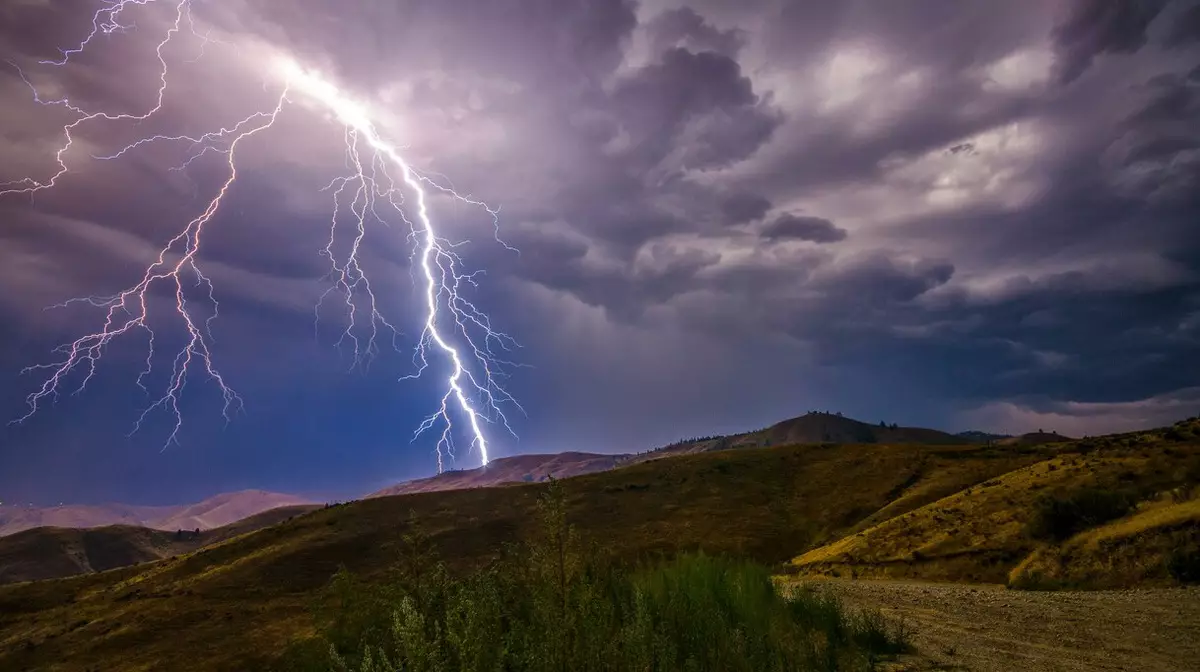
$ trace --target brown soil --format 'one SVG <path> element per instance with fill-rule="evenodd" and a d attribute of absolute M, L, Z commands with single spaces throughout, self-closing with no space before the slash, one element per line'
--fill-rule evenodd
<path fill-rule="evenodd" d="M 906 622 L 919 654 L 896 668 L 910 670 L 1031 671 L 1076 671 L 1123 670 L 1143 672 L 1193 672 L 1200 669 L 1200 588 L 1097 591 L 1031 592 L 1008 590 L 1001 586 L 882 581 L 820 579 L 801 582 L 835 593 L 850 607 L 879 609 L 888 617 Z"/>

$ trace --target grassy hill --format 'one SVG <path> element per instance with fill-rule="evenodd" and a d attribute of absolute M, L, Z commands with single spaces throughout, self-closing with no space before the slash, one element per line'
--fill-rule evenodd
<path fill-rule="evenodd" d="M 1040 445 L 1044 444 L 1071 441 L 1071 438 L 1054 432 L 1045 432 L 1039 431 L 1024 434 L 1012 437 L 1006 437 L 995 440 L 998 445 L 1019 446 Z"/>
<path fill-rule="evenodd" d="M 1200 421 L 1156 431 L 1046 445 L 825 443 L 675 454 L 661 450 L 652 459 L 565 480 L 567 516 L 597 556 L 628 562 L 693 550 L 742 557 L 806 573 L 1002 582 L 1024 587 L 1162 584 L 1193 580 L 1200 555 L 1195 499 L 1200 478 Z M 419 524 L 454 573 L 476 569 L 498 558 L 505 543 L 526 539 L 534 532 L 536 503 L 546 484 L 521 484 L 371 498 L 316 511 L 173 558 L 83 576 L 0 587 L 0 669 L 138 670 L 163 668 L 185 651 L 192 670 L 263 669 L 290 643 L 314 633 L 313 608 L 333 574 L 343 565 L 372 586 L 397 564 L 401 537 Z M 767 441 L 856 426 L 830 416 L 780 424 L 745 436 Z"/>
<path fill-rule="evenodd" d="M 1200 481 L 1200 421 L 1168 429 L 1060 444 L 1056 455 L 904 512 L 886 511 L 871 517 L 870 524 L 832 543 L 807 551 L 792 562 L 795 571 L 803 573 L 1004 583 L 1022 587 L 1062 585 L 1093 587 L 1178 583 L 1167 569 L 1169 554 L 1178 553 L 1177 563 L 1186 563 L 1190 548 L 1200 552 L 1200 521 L 1194 501 Z M 1013 450 L 1014 444 L 997 450 Z"/>
<path fill-rule="evenodd" d="M 764 429 L 743 433 L 684 440 L 657 449 L 635 454 L 599 454 L 575 452 L 507 457 L 494 460 L 485 467 L 467 470 L 450 471 L 431 477 L 404 482 L 376 491 L 371 497 L 478 487 L 488 487 L 512 483 L 544 481 L 547 477 L 564 478 L 613 469 L 624 465 L 680 455 L 744 448 L 760 448 L 799 444 L 839 443 L 956 445 L 980 442 L 972 438 L 952 435 L 932 429 L 869 424 L 833 413 L 811 412 L 803 416 L 783 421 Z M 1036 445 L 1041 442 L 1033 440 L 1020 445 Z"/>
<path fill-rule="evenodd" d="M 1130 516 L 1076 534 L 1062 543 L 1044 546 L 1027 556 L 1008 576 L 1009 585 L 1021 588 L 1066 588 L 1082 586 L 1092 588 L 1122 588 L 1130 586 L 1171 586 L 1181 582 L 1200 583 L 1200 498 L 1176 502 L 1174 496 L 1169 495 L 1146 503 Z"/>
<path fill-rule="evenodd" d="M 833 443 L 957 445 L 976 441 L 931 429 L 866 423 L 834 413 L 811 412 L 804 415 L 777 423 L 764 429 L 737 434 L 682 441 L 636 457 L 635 462 L 674 455 L 752 447 L 760 448 L 785 445 Z"/>
<path fill-rule="evenodd" d="M 276 524 L 289 518 L 313 510 L 316 505 L 300 505 L 270 510 L 221 527 L 196 534 L 192 531 L 178 533 L 127 525 L 116 525 L 94 528 L 75 528 L 41 527 L 23 531 L 0 539 L 0 584 L 64 577 L 103 571 L 183 554 L 232 537 Z"/>
<path fill-rule="evenodd" d="M 281 651 L 289 641 L 312 631 L 311 600 L 341 564 L 372 581 L 396 561 L 398 539 L 408 529 L 411 511 L 454 570 L 472 569 L 499 555 L 503 544 L 530 534 L 540 483 L 365 499 L 322 510 L 179 557 L 93 575 L 0 587 L 0 669 L 35 668 L 53 662 L 55 670 L 117 670 L 156 669 L 186 650 L 194 670 L 253 669 Z M 567 480 L 569 519 L 600 553 L 628 560 L 697 549 L 778 564 L 816 544 L 835 539 L 884 506 L 900 511 L 921 505 L 947 488 L 962 487 L 1044 459 L 1038 451 L 999 451 L 980 446 L 828 445 L 712 452 L 661 459 Z"/>

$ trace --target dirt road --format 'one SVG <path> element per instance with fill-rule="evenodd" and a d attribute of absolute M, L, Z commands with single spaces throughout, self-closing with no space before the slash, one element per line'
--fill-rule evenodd
<path fill-rule="evenodd" d="M 878 608 L 891 618 L 903 618 L 911 628 L 919 655 L 897 668 L 910 670 L 1029 671 L 1074 671 L 1123 670 L 1142 672 L 1200 672 L 1200 589 L 1182 589 L 1076 592 L 1036 592 L 1010 591 L 1001 586 L 976 586 L 907 582 L 830 580 L 800 581 L 838 595 L 850 607 Z"/>

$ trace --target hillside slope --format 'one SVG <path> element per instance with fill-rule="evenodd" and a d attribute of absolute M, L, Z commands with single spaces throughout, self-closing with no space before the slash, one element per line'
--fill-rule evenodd
<path fill-rule="evenodd" d="M 1181 577 L 1190 577 L 1191 582 L 1200 583 L 1200 499 L 1177 502 L 1168 497 L 1158 501 L 1149 502 L 1131 516 L 1084 531 L 1059 544 L 1048 545 L 1034 551 L 1009 573 L 1008 582 L 1010 586 L 1026 588 L 1049 588 L 1083 586 L 1090 588 L 1121 588 L 1129 586 L 1175 586 Z"/>
<path fill-rule="evenodd" d="M 559 479 L 612 469 L 628 460 L 629 455 L 605 455 L 576 452 L 524 455 L 494 459 L 486 466 L 469 470 L 445 472 L 433 477 L 404 482 L 372 493 L 367 497 L 375 497 L 456 489 L 497 486 L 511 483 L 540 482 L 552 477 Z"/>
<path fill-rule="evenodd" d="M 549 476 L 564 478 L 612 469 L 620 466 L 674 456 L 740 448 L 761 448 L 799 444 L 837 443 L 959 445 L 977 442 L 970 439 L 931 429 L 874 425 L 830 413 L 813 412 L 757 431 L 682 441 L 657 449 L 636 454 L 599 454 L 575 452 L 507 457 L 494 460 L 485 467 L 462 471 L 449 471 L 432 477 L 403 482 L 372 493 L 369 497 L 502 485 L 507 483 L 540 482 Z M 1021 445 L 1037 445 L 1033 442 Z"/>
<path fill-rule="evenodd" d="M 311 598 L 341 565 L 372 580 L 397 560 L 399 537 L 418 520 L 452 569 L 472 568 L 496 556 L 504 544 L 531 532 L 536 500 L 543 486 L 532 484 L 371 498 L 318 511 L 181 557 L 93 575 L 0 587 L 0 669 L 36 668 L 53 662 L 55 670 L 158 670 L 186 650 L 193 670 L 256 669 L 282 650 L 290 639 L 312 630 Z M 907 506 L 918 506 L 948 484 L 926 488 L 926 480 L 946 471 L 956 473 L 960 488 L 1045 458 L 1044 454 L 996 451 L 982 446 L 955 447 L 858 445 L 850 446 L 800 446 L 704 453 L 662 459 L 573 478 L 566 482 L 571 521 L 599 553 L 629 560 L 688 549 L 732 553 L 769 563 L 779 563 L 818 543 L 839 537 L 869 515 L 909 494 Z"/>
<path fill-rule="evenodd" d="M 228 525 L 196 534 L 189 532 L 179 534 L 137 526 L 119 525 L 91 528 L 71 528 L 43 527 L 26 530 L 0 539 L 0 584 L 65 577 L 103 571 L 178 555 L 280 522 L 315 509 L 316 505 L 300 505 L 269 510 Z"/>
<path fill-rule="evenodd" d="M 1019 585 L 1033 585 L 1042 577 L 1084 587 L 1174 584 L 1166 569 L 1167 555 L 1196 547 L 1200 558 L 1200 528 L 1194 504 L 1164 505 L 1162 497 L 1192 497 L 1200 480 L 1200 442 L 1191 431 L 1160 430 L 1065 444 L 1060 454 L 904 512 L 884 510 L 869 520 L 871 524 L 825 546 L 808 551 L 793 560 L 794 569 L 800 573 L 951 581 L 1006 582 L 1014 571 Z M 1046 539 L 1031 531 L 1030 521 L 1049 516 L 1076 517 L 1085 529 L 1076 533 L 1069 527 L 1063 540 Z M 1128 514 L 1116 510 L 1114 522 L 1083 520 L 1092 515 L 1082 507 L 1134 506 Z M 1082 496 L 1099 502 L 1090 506 Z"/>
<path fill-rule="evenodd" d="M 308 506 L 317 504 L 310 499 L 293 495 L 259 490 L 245 490 L 217 495 L 188 506 L 182 507 L 169 515 L 147 521 L 145 526 L 163 530 L 195 529 L 208 530 L 222 527 L 264 512 L 283 507 Z"/>

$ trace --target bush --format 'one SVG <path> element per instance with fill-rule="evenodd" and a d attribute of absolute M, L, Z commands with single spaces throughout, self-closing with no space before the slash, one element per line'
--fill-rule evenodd
<path fill-rule="evenodd" d="M 1181 546 L 1174 548 L 1167 558 L 1167 570 L 1174 579 L 1183 584 L 1195 584 L 1200 583 L 1200 547 L 1194 546 Z"/>
<path fill-rule="evenodd" d="M 457 578 L 429 556 L 419 534 L 406 539 L 406 556 L 393 580 L 382 586 L 368 586 L 346 572 L 339 572 L 331 587 L 332 610 L 323 614 L 323 638 L 294 645 L 285 658 L 290 669 L 358 672 L 460 670 L 721 670 L 738 671 L 870 669 L 878 658 L 909 649 L 907 634 L 874 613 L 850 616 L 833 597 L 801 589 L 786 594 L 777 587 L 765 566 L 695 553 L 634 568 L 594 562 L 566 520 L 561 484 L 553 481 L 541 504 L 542 529 L 539 538 L 526 546 L 509 549 L 506 557 L 491 567 Z"/>
<path fill-rule="evenodd" d="M 1128 492 L 1087 488 L 1064 494 L 1043 495 L 1036 501 L 1033 516 L 1025 529 L 1032 538 L 1062 541 L 1081 531 L 1124 516 L 1134 509 L 1137 497 Z"/>

